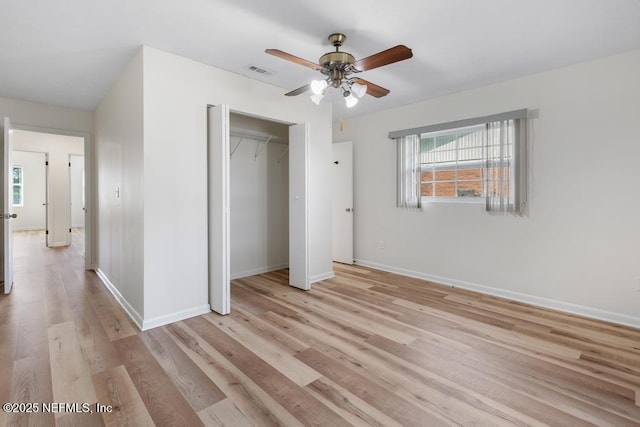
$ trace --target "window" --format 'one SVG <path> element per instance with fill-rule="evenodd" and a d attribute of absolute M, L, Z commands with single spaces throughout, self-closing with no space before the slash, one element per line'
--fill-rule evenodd
<path fill-rule="evenodd" d="M 450 200 L 485 201 L 486 211 L 523 213 L 526 199 L 526 122 L 527 110 L 520 110 L 495 115 L 392 132 L 388 136 L 396 141 L 398 146 L 398 207 L 421 207 L 420 199 L 445 201 Z M 418 203 L 406 203 L 417 198 Z M 416 155 L 408 156 L 413 151 Z"/>
<path fill-rule="evenodd" d="M 13 206 L 23 206 L 24 201 L 23 186 L 23 170 L 22 166 L 13 166 L 12 173 L 12 183 L 13 187 L 12 191 L 13 199 Z"/>
<path fill-rule="evenodd" d="M 484 163 L 483 159 L 485 126 L 477 126 L 472 128 L 426 133 L 420 135 L 420 176 L 421 180 L 420 193 L 422 197 L 439 198 L 474 198 L 480 200 L 485 196 L 484 183 Z"/>

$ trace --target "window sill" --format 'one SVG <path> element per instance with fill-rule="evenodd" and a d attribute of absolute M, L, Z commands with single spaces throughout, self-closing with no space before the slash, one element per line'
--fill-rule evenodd
<path fill-rule="evenodd" d="M 471 204 L 485 204 L 485 198 L 483 197 L 471 198 L 473 197 L 428 197 L 422 196 L 421 200 L 423 204 L 436 203 L 436 204 L 443 203 Z"/>

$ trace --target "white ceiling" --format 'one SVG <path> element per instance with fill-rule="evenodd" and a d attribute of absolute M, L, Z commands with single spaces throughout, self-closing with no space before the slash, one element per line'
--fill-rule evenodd
<path fill-rule="evenodd" d="M 276 48 L 315 62 L 324 53 L 333 49 L 325 38 L 332 32 L 344 32 L 348 39 L 343 49 L 360 59 L 398 44 L 404 44 L 413 49 L 413 59 L 362 73 L 361 77 L 392 90 L 385 98 L 364 97 L 354 109 L 346 110 L 340 96 L 334 96 L 334 117 L 347 117 L 393 107 L 629 50 L 640 48 L 640 0 L 326 0 L 322 1 L 298 0 L 108 0 L 0 0 L 0 96 L 90 110 L 94 109 L 141 44 L 190 58 L 282 87 L 284 93 L 318 77 L 313 70 L 264 54 L 265 48 Z M 272 71 L 273 75 L 265 76 L 246 70 L 250 64 Z"/>

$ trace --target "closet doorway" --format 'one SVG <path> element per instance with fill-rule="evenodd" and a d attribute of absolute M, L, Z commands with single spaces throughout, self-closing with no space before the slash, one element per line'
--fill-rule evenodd
<path fill-rule="evenodd" d="M 231 112 L 230 119 L 230 280 L 245 277 L 289 267 L 289 244 L 288 187 L 289 183 L 288 134 L 289 130 L 287 125 Z"/>
<path fill-rule="evenodd" d="M 230 280 L 289 267 L 290 286 L 309 290 L 308 169 L 308 132 L 305 124 L 292 125 L 278 121 L 229 110 L 226 105 L 209 107 L 209 293 L 211 309 L 221 314 L 230 313 Z"/>

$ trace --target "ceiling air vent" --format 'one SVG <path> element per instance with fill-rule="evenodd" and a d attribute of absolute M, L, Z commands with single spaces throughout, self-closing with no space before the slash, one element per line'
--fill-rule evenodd
<path fill-rule="evenodd" d="M 274 74 L 273 71 L 267 70 L 263 68 L 253 65 L 247 65 L 249 66 L 245 67 L 246 69 L 252 72 L 266 76 L 270 76 L 270 75 Z"/>

